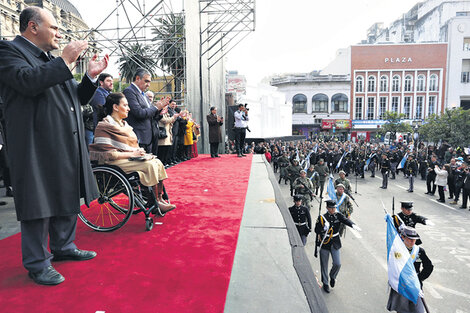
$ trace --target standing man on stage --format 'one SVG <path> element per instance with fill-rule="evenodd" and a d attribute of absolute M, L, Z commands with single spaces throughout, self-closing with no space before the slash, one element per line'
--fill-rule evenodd
<path fill-rule="evenodd" d="M 423 281 L 429 277 L 433 271 L 433 265 L 423 248 L 416 245 L 416 241 L 421 239 L 415 229 L 405 225 L 400 235 L 408 251 L 410 252 L 414 267 L 416 272 L 422 289 Z M 416 305 L 405 297 L 398 293 L 391 287 L 387 306 L 387 310 L 391 311 L 417 313 L 424 313 L 425 311 L 423 300 L 419 297 Z"/>
<path fill-rule="evenodd" d="M 133 81 L 130 86 L 126 88 L 123 92 L 128 102 L 130 110 L 127 121 L 136 134 L 139 142 L 139 146 L 144 149 L 147 153 L 156 155 L 158 152 L 158 123 L 154 123 L 153 119 L 162 108 L 158 108 L 151 104 L 144 92 L 149 88 L 151 81 L 151 75 L 146 69 L 139 68 L 134 75 Z"/>
<path fill-rule="evenodd" d="M 344 224 L 357 230 L 360 231 L 361 229 L 341 213 L 336 210 L 336 203 L 332 200 L 326 200 L 327 211 L 328 212 L 318 217 L 315 227 L 315 231 L 317 238 L 317 242 L 320 247 L 320 255 L 321 277 L 324 291 L 328 293 L 330 292 L 330 288 L 335 286 L 337 276 L 341 267 L 340 255 L 341 241 L 339 235 L 340 224 Z M 333 260 L 333 265 L 330 272 L 328 274 L 328 264 L 330 253 Z"/>
<path fill-rule="evenodd" d="M 96 127 L 99 120 L 99 116 L 100 112 L 105 112 L 103 107 L 106 101 L 106 98 L 113 89 L 113 77 L 109 74 L 105 73 L 101 73 L 98 78 L 99 86 L 90 102 L 93 109 L 93 129 L 87 131 L 87 143 L 92 145 L 94 137 L 94 131 Z"/>
<path fill-rule="evenodd" d="M 75 81 L 69 67 L 89 45 L 86 41 L 73 41 L 63 48 L 60 57 L 53 57 L 49 52 L 58 49 L 62 36 L 59 32 L 59 27 L 53 15 L 49 11 L 33 6 L 24 9 L 20 14 L 20 34 L 12 41 L 0 41 L 0 96 L 4 102 L 4 109 L 8 150 L 17 217 L 21 224 L 22 261 L 30 276 L 36 283 L 46 285 L 56 285 L 64 281 L 64 277 L 51 266 L 51 261 L 70 260 L 87 260 L 96 257 L 96 252 L 79 250 L 74 242 L 77 219 L 77 215 L 80 211 L 80 198 L 84 198 L 86 205 L 99 196 L 90 164 L 82 119 L 81 106 L 89 102 L 97 87 L 95 83 L 97 76 L 107 67 L 109 56 L 98 61 L 95 55 L 88 64 L 87 72 L 80 84 Z M 51 251 L 48 251 L 48 240 Z"/>
<path fill-rule="evenodd" d="M 244 153 L 245 140 L 246 134 L 246 130 L 248 126 L 247 122 L 249 121 L 248 110 L 243 104 L 238 104 L 238 110 L 234 113 L 235 123 L 234 125 L 235 129 L 235 144 L 238 157 L 242 157 L 246 156 Z"/>
<path fill-rule="evenodd" d="M 219 143 L 222 142 L 222 137 L 221 128 L 220 128 L 223 124 L 223 117 L 217 115 L 217 107 L 210 107 L 210 114 L 206 116 L 209 127 L 209 138 L 211 158 L 219 157 L 218 152 Z"/>
<path fill-rule="evenodd" d="M 294 195 L 294 206 L 290 207 L 289 208 L 290 213 L 296 226 L 302 241 L 303 245 L 305 246 L 307 241 L 307 237 L 311 231 L 312 226 L 311 217 L 308 207 L 302 205 L 303 196 L 299 195 Z"/>

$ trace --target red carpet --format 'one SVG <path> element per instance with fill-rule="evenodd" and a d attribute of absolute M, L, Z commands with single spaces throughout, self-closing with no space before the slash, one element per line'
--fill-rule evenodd
<path fill-rule="evenodd" d="M 79 262 L 67 261 L 53 263 L 56 269 L 65 276 L 66 282 L 54 287 L 36 285 L 31 281 L 21 263 L 20 234 L 15 235 L 0 241 L 0 249 L 2 253 L 0 268 L 0 312 L 71 312 L 83 313 L 101 311 L 108 313 L 125 312 L 223 312 L 226 298 L 249 179 L 252 157 L 238 158 L 233 155 L 225 155 L 218 159 L 212 159 L 206 155 L 201 155 L 197 158 L 183 163 L 167 170 L 169 176 L 166 187 L 172 201 L 178 208 L 160 220 L 164 225 L 156 225 L 152 231 L 146 233 L 143 213 L 133 215 L 127 224 L 119 230 L 109 233 L 94 232 L 78 220 L 77 241 L 78 248 L 96 250 L 99 254 L 94 260 Z"/>

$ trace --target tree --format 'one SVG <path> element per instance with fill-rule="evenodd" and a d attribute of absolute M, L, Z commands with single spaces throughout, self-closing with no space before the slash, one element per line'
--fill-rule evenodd
<path fill-rule="evenodd" d="M 185 23 L 184 16 L 179 14 L 170 13 L 164 17 L 155 18 L 160 25 L 152 29 L 152 33 L 157 36 L 152 40 L 159 42 L 159 46 L 157 51 L 158 59 L 157 63 L 160 68 L 172 74 L 174 78 L 174 93 L 173 98 L 178 99 L 180 98 L 182 87 L 182 83 L 185 76 Z"/>
<path fill-rule="evenodd" d="M 384 134 L 388 132 L 392 133 L 391 134 L 390 138 L 395 139 L 395 134 L 398 132 L 413 132 L 412 126 L 409 124 L 403 122 L 404 117 L 405 119 L 405 114 L 402 113 L 400 114 L 396 112 L 390 111 L 386 111 L 385 114 L 384 119 L 386 122 L 380 130 L 382 134 Z"/>
<path fill-rule="evenodd" d="M 131 45 L 128 49 L 127 53 L 120 57 L 117 63 L 119 63 L 119 68 L 121 75 L 126 81 L 128 83 L 132 82 L 134 74 L 135 74 L 138 68 L 143 68 L 149 71 L 152 77 L 154 76 L 154 71 L 155 63 L 152 58 L 148 54 L 149 47 L 137 43 Z"/>
<path fill-rule="evenodd" d="M 425 120 L 424 125 L 420 127 L 419 132 L 420 135 L 430 142 L 437 143 L 440 141 L 447 141 L 450 145 L 455 147 L 460 146 L 468 146 L 470 143 L 470 111 L 459 108 L 454 109 L 448 109 L 441 115 L 432 115 Z"/>

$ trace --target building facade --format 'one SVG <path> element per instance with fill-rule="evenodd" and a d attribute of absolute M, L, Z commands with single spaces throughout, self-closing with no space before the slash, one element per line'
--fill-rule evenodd
<path fill-rule="evenodd" d="M 276 86 L 280 92 L 284 93 L 287 101 L 292 107 L 292 135 L 303 135 L 310 137 L 326 133 L 335 134 L 341 136 L 345 136 L 349 130 L 350 126 L 350 104 L 349 97 L 351 80 L 349 75 L 323 75 L 317 72 L 305 74 L 287 74 L 282 76 L 274 77 L 271 81 L 271 85 Z"/>
<path fill-rule="evenodd" d="M 44 8 L 52 13 L 58 24 L 61 33 L 63 37 L 63 41 L 60 45 L 59 51 L 52 51 L 56 55 L 70 40 L 79 40 L 83 38 L 89 28 L 82 18 L 77 9 L 67 0 L 24 0 L 20 1 L 10 0 L 0 0 L 0 40 L 12 40 L 17 35 L 19 35 L 19 15 L 24 8 L 32 5 Z M 87 62 L 79 63 L 74 71 L 78 73 L 84 73 L 87 69 L 83 66 Z M 91 57 L 98 50 L 92 47 L 86 57 Z M 88 39 L 94 39 L 91 33 Z"/>
<path fill-rule="evenodd" d="M 437 44 L 399 44 L 377 45 L 360 45 L 351 47 L 351 73 L 352 77 L 350 99 L 351 97 L 350 117 L 353 121 L 353 129 L 362 131 L 366 130 L 374 132 L 384 124 L 384 112 L 391 111 L 405 114 L 405 120 L 418 122 L 433 114 L 443 113 L 446 88 L 447 54 L 448 45 L 444 43 Z"/>

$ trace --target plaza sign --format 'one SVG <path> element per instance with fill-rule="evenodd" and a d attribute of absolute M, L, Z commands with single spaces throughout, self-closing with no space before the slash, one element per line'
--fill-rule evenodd
<path fill-rule="evenodd" d="M 391 58 L 386 58 L 384 59 L 385 63 L 412 63 L 412 58 L 410 57 L 393 57 Z"/>

